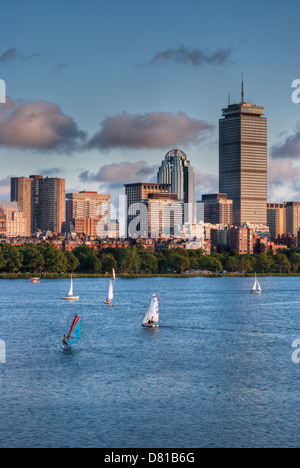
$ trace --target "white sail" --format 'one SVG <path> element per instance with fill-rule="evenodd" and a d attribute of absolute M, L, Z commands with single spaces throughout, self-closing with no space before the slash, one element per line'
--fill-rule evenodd
<path fill-rule="evenodd" d="M 113 276 L 114 282 L 116 278 L 115 274 L 115 270 L 114 269 L 112 270 Z"/>
<path fill-rule="evenodd" d="M 143 321 L 144 324 L 149 323 L 147 322 L 158 323 L 159 319 L 159 313 L 158 300 L 155 294 L 156 293 L 153 293 L 148 311 L 147 312 Z"/>
<path fill-rule="evenodd" d="M 110 281 L 109 288 L 108 296 L 108 300 L 111 301 L 113 300 L 113 285 L 112 281 Z"/>
<path fill-rule="evenodd" d="M 70 290 L 68 295 L 69 297 L 73 297 L 73 279 L 71 275 L 71 283 Z"/>
<path fill-rule="evenodd" d="M 254 285 L 252 291 L 252 292 L 256 293 L 260 293 L 261 291 L 261 287 L 257 279 L 256 274 L 255 275 L 255 280 Z"/>

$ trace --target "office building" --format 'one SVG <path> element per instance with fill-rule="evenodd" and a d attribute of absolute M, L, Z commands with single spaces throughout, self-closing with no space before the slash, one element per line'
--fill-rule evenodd
<path fill-rule="evenodd" d="M 182 224 L 183 202 L 177 201 L 177 194 L 168 194 L 152 193 L 147 195 L 147 199 L 144 203 L 148 211 L 148 237 L 152 238 L 169 238 L 173 237 L 180 238 L 182 237 Z"/>
<path fill-rule="evenodd" d="M 20 210 L 23 212 L 23 216 L 26 221 L 26 237 L 30 237 L 32 231 L 31 227 L 32 221 L 31 216 L 32 218 L 31 206 L 32 208 L 32 195 L 31 191 L 32 183 L 32 178 L 21 177 L 19 178 L 11 178 L 11 202 L 17 202 Z"/>
<path fill-rule="evenodd" d="M 270 230 L 270 235 L 274 238 L 283 235 L 286 231 L 286 203 L 267 203 L 267 224 Z"/>
<path fill-rule="evenodd" d="M 234 227 L 230 229 L 230 249 L 236 251 L 239 255 L 248 254 L 253 254 L 253 237 L 254 233 L 252 228 L 244 228 Z"/>
<path fill-rule="evenodd" d="M 171 184 L 171 193 L 177 194 L 178 201 L 180 201 L 186 204 L 190 204 L 189 217 L 191 219 L 186 219 L 187 222 L 193 222 L 194 212 L 194 171 L 184 152 L 178 149 L 173 149 L 167 153 L 157 175 L 157 182 L 161 184 Z M 189 211 L 185 210 L 186 214 Z"/>
<path fill-rule="evenodd" d="M 64 230 L 68 232 L 75 232 L 78 234 L 84 234 L 93 237 L 106 237 L 106 230 L 110 222 L 111 195 L 107 194 L 99 194 L 98 192 L 88 191 L 83 191 L 78 193 L 70 193 L 66 195 L 66 227 L 64 224 Z"/>
<path fill-rule="evenodd" d="M 264 108 L 244 102 L 244 92 L 242 92 L 242 101 L 238 104 L 233 104 L 223 109 L 223 116 L 219 122 L 219 192 L 227 194 L 228 198 L 233 200 L 233 222 L 235 226 L 240 226 L 244 223 L 267 225 L 267 120 L 264 116 Z"/>
<path fill-rule="evenodd" d="M 136 183 L 134 184 L 125 184 L 125 193 L 127 202 L 127 223 L 128 237 L 148 237 L 148 212 L 146 204 L 149 194 L 159 194 L 163 195 L 171 193 L 171 185 L 162 183 Z M 137 219 L 139 217 L 135 226 L 133 226 L 132 221 Z M 140 204 L 141 211 L 139 208 L 136 204 Z M 132 230 L 128 229 L 131 225 Z"/>
<path fill-rule="evenodd" d="M 204 208 L 204 222 L 214 224 L 222 224 L 233 225 L 233 201 L 227 199 L 227 194 L 218 193 L 216 194 L 212 194 L 202 195 L 202 202 L 198 202 L 198 204 L 202 203 Z"/>
<path fill-rule="evenodd" d="M 0 233 L 4 235 L 9 238 L 16 237 L 27 237 L 27 221 L 23 214 L 17 202 L 0 202 Z"/>
<path fill-rule="evenodd" d="M 297 236 L 298 232 L 300 228 L 300 202 L 287 202 L 286 205 L 286 233 L 289 235 L 293 235 Z"/>
<path fill-rule="evenodd" d="M 37 230 L 48 231 L 59 233 L 61 232 L 62 224 L 65 219 L 65 179 L 53 178 L 45 178 L 39 175 L 33 175 L 28 178 L 23 177 L 11 179 L 11 202 L 17 202 L 26 220 L 27 228 L 27 236 L 34 234 Z"/>

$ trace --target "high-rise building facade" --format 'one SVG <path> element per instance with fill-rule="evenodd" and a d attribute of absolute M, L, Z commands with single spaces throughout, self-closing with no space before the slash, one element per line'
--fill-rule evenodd
<path fill-rule="evenodd" d="M 20 209 L 23 213 L 23 216 L 26 221 L 26 237 L 30 237 L 32 231 L 31 227 L 32 221 L 31 217 L 33 216 L 31 211 L 32 207 L 32 192 L 31 194 L 32 186 L 32 182 L 31 178 L 22 177 L 18 178 L 11 178 L 11 202 L 17 202 Z"/>
<path fill-rule="evenodd" d="M 22 212 L 17 202 L 0 202 L 0 219 L 2 219 L 2 229 L 0 230 L 5 236 L 9 238 L 16 237 L 27 237 L 27 221 Z M 5 222 L 3 221 L 5 217 Z"/>
<path fill-rule="evenodd" d="M 157 178 L 158 183 L 171 185 L 171 193 L 177 194 L 178 201 L 180 201 L 186 204 L 190 204 L 191 207 L 189 211 L 190 215 L 191 219 L 186 219 L 186 221 L 192 222 L 194 215 L 194 171 L 184 152 L 178 149 L 173 149 L 167 153 L 163 162 L 158 171 Z"/>
<path fill-rule="evenodd" d="M 11 201 L 18 203 L 23 215 L 26 220 L 27 228 L 27 237 L 39 230 L 46 231 L 48 230 L 53 232 L 60 233 L 65 217 L 65 179 L 55 178 L 43 178 L 43 176 L 32 175 L 28 178 L 23 177 L 11 179 Z"/>
<path fill-rule="evenodd" d="M 295 235 L 296 237 L 300 228 L 300 202 L 287 202 L 286 205 L 286 233 L 290 235 Z"/>
<path fill-rule="evenodd" d="M 233 225 L 233 200 L 228 200 L 226 194 L 219 193 L 217 194 L 212 194 L 202 195 L 202 202 L 204 206 L 204 223 L 210 223 L 215 225 L 222 224 Z"/>
<path fill-rule="evenodd" d="M 270 235 L 274 238 L 282 235 L 286 233 L 286 203 L 267 203 L 267 224 L 270 230 Z"/>
<path fill-rule="evenodd" d="M 242 103 L 234 104 L 223 109 L 223 117 L 219 122 L 219 192 L 227 194 L 228 198 L 233 200 L 233 224 L 240 227 L 243 223 L 267 225 L 267 120 L 264 116 L 264 108 L 245 103 L 242 95 Z"/>
<path fill-rule="evenodd" d="M 149 194 L 159 194 L 162 196 L 171 193 L 171 185 L 162 183 L 134 183 L 132 184 L 125 184 L 125 192 L 127 203 L 127 224 L 128 236 L 131 237 L 133 236 L 129 229 L 131 222 L 137 218 L 137 212 L 139 212 L 140 221 L 137 227 L 139 232 L 139 236 L 142 237 L 147 238 L 149 233 L 148 222 L 148 215 L 147 202 Z M 139 211 L 137 204 L 141 204 L 140 208 L 144 211 L 142 212 Z M 145 210 L 142 209 L 145 205 Z"/>
<path fill-rule="evenodd" d="M 110 221 L 111 195 L 107 194 L 99 194 L 98 192 L 88 191 L 84 191 L 77 193 L 71 193 L 66 195 L 66 231 L 73 231 L 79 234 L 85 234 L 89 236 L 96 237 L 98 235 L 103 237 L 103 231 Z M 100 221 L 102 222 L 103 226 L 101 225 Z"/>

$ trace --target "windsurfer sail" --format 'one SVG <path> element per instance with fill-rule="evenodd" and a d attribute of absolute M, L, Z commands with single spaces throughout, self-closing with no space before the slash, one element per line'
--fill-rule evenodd
<path fill-rule="evenodd" d="M 76 315 L 71 326 L 68 336 L 64 341 L 64 347 L 68 347 L 73 344 L 74 344 L 80 339 L 81 325 L 81 320 L 79 316 L 77 315 Z"/>

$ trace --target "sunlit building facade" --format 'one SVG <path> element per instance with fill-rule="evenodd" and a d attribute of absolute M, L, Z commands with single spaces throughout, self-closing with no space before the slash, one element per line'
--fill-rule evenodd
<path fill-rule="evenodd" d="M 264 108 L 245 103 L 242 98 L 241 104 L 230 105 L 223 110 L 223 116 L 219 122 L 219 192 L 227 194 L 228 199 L 233 199 L 233 224 L 240 227 L 243 223 L 267 225 L 267 120 L 264 116 Z"/>

